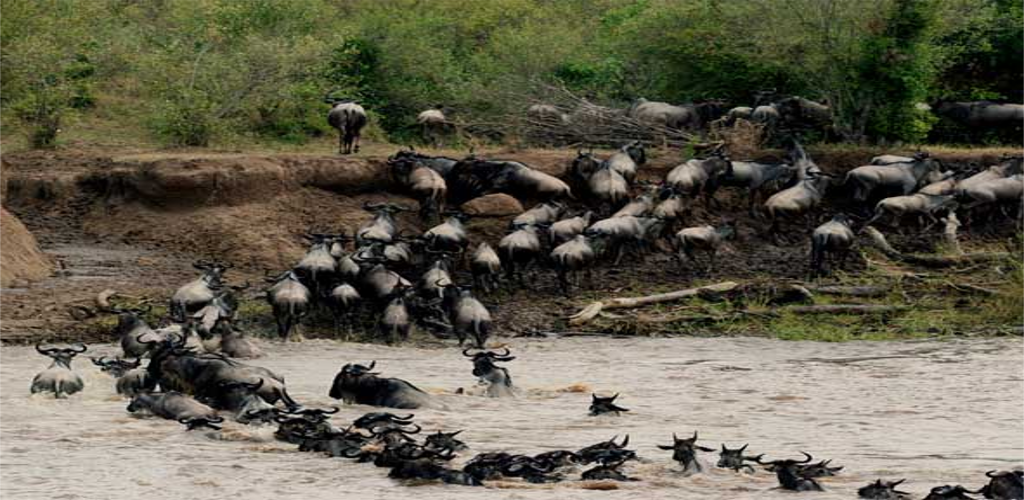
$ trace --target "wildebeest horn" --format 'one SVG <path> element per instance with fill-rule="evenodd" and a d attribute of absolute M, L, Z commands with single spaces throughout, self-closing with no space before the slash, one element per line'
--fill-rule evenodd
<path fill-rule="evenodd" d="M 366 210 L 370 211 L 375 210 L 384 206 L 386 204 L 380 203 L 375 203 L 371 204 L 370 202 L 364 202 L 362 206 L 363 209 Z"/>
<path fill-rule="evenodd" d="M 629 434 L 625 435 L 624 439 L 621 445 L 617 446 L 620 448 L 622 448 L 628 445 L 629 441 Z"/>
<path fill-rule="evenodd" d="M 472 349 L 470 348 L 465 348 L 467 349 L 463 349 L 462 353 L 465 357 L 469 357 L 472 358 L 476 356 L 474 355 L 469 354 L 469 351 Z"/>
<path fill-rule="evenodd" d="M 194 268 L 202 270 L 205 270 L 212 266 L 212 264 L 205 260 L 200 260 L 198 261 L 197 261 L 192 264 Z"/>
<path fill-rule="evenodd" d="M 73 351 L 73 352 L 80 353 L 78 354 L 83 353 L 87 351 L 87 346 L 81 342 L 77 342 L 69 349 Z M 76 349 L 75 346 L 80 346 L 80 350 Z"/>
<path fill-rule="evenodd" d="M 94 357 L 90 357 L 90 359 L 94 365 L 99 366 L 105 366 L 106 364 L 105 360 L 106 356 L 101 356 L 98 358 Z"/>
<path fill-rule="evenodd" d="M 994 470 L 990 470 L 985 473 L 986 476 L 990 478 L 994 478 L 997 477 L 998 473 L 998 471 Z M 897 484 L 899 483 L 894 483 L 894 485 Z"/>
<path fill-rule="evenodd" d="M 48 355 L 57 349 L 53 348 L 43 349 L 41 347 L 42 343 L 37 343 L 35 347 L 37 351 L 41 354 L 46 355 Z"/>
<path fill-rule="evenodd" d="M 795 463 L 808 463 L 812 461 L 813 457 L 809 454 L 805 452 L 801 451 L 799 452 L 805 456 L 805 460 Z"/>
<path fill-rule="evenodd" d="M 415 427 L 415 431 L 412 431 L 404 429 L 399 429 L 399 431 L 403 434 L 416 434 L 421 433 L 422 429 L 419 425 L 414 423 L 415 424 L 410 424 Z"/>
<path fill-rule="evenodd" d="M 257 383 L 253 383 L 247 384 L 250 389 L 254 391 L 258 391 L 264 384 L 265 380 L 261 377 Z"/>
<path fill-rule="evenodd" d="M 372 370 L 375 366 L 376 362 L 376 360 L 373 360 L 369 366 L 367 368 L 368 370 Z"/>
<path fill-rule="evenodd" d="M 744 445 L 737 451 L 743 452 L 749 445 L 749 443 L 748 443 Z"/>

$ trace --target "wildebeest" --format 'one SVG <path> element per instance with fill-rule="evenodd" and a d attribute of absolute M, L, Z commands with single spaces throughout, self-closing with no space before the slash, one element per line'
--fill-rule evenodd
<path fill-rule="evenodd" d="M 626 449 L 629 443 L 629 436 L 627 433 L 624 437 L 621 443 L 616 443 L 617 436 L 613 436 L 610 440 L 597 443 L 583 448 L 577 451 L 576 454 L 580 459 L 580 463 L 587 464 L 597 461 L 600 457 L 621 452 L 623 453 L 631 451 Z"/>
<path fill-rule="evenodd" d="M 568 120 L 568 115 L 557 108 L 556 106 L 547 104 L 533 104 L 527 108 L 527 116 L 531 119 L 546 124 L 565 124 Z"/>
<path fill-rule="evenodd" d="M 1024 125 L 1024 105 L 1018 104 L 1001 104 L 988 101 L 958 102 L 941 101 L 931 105 L 933 112 L 938 115 L 949 118 L 963 125 L 974 128 L 984 128 L 1019 127 Z"/>
<path fill-rule="evenodd" d="M 311 304 L 312 296 L 310 290 L 302 283 L 294 271 L 288 271 L 274 278 L 267 278 L 267 281 L 273 283 L 266 291 L 266 299 L 272 307 L 275 320 L 277 324 L 278 333 L 281 338 L 287 340 L 291 331 L 308 311 Z"/>
<path fill-rule="evenodd" d="M 511 397 L 515 395 L 511 376 L 506 368 L 497 365 L 494 363 L 512 361 L 516 357 L 510 356 L 510 352 L 506 347 L 503 354 L 490 351 L 483 351 L 471 354 L 469 349 L 463 350 L 463 355 L 472 359 L 474 366 L 472 373 L 479 379 L 482 384 L 486 385 L 485 394 L 490 397 Z"/>
<path fill-rule="evenodd" d="M 643 98 L 638 98 L 631 106 L 628 111 L 628 115 L 641 123 L 675 130 L 688 129 L 694 130 L 700 127 L 700 117 L 693 107 L 673 105 L 665 102 L 649 101 Z"/>
<path fill-rule="evenodd" d="M 817 227 L 812 234 L 812 246 L 810 267 L 814 276 L 824 273 L 826 261 L 828 254 L 839 254 L 839 260 L 838 265 L 841 267 L 855 241 L 855 237 L 850 225 L 849 218 L 844 214 L 836 214 L 830 221 Z"/>
<path fill-rule="evenodd" d="M 101 371 L 110 375 L 115 378 L 119 378 L 129 371 L 138 368 L 141 363 L 141 359 L 136 358 L 132 361 L 125 359 L 112 358 L 108 360 L 106 356 L 102 356 L 99 358 L 90 358 L 94 365 L 100 368 Z"/>
<path fill-rule="evenodd" d="M 172 319 L 177 322 L 185 322 L 188 314 L 196 312 L 213 300 L 216 293 L 223 285 L 223 275 L 231 267 L 230 265 L 200 260 L 193 263 L 193 267 L 203 272 L 199 278 L 183 285 L 175 292 L 170 301 L 169 312 Z"/>
<path fill-rule="evenodd" d="M 658 445 L 658 448 L 665 450 L 673 450 L 673 456 L 671 458 L 683 466 L 683 473 L 686 475 L 703 472 L 703 467 L 696 455 L 697 450 L 708 452 L 716 451 L 714 449 L 696 445 L 698 437 L 697 431 L 695 431 L 693 437 L 685 439 L 680 439 L 673 433 L 673 445 Z"/>
<path fill-rule="evenodd" d="M 451 322 L 461 347 L 467 338 L 471 336 L 473 341 L 477 348 L 483 349 L 489 336 L 493 321 L 490 313 L 486 307 L 477 299 L 473 295 L 470 287 L 450 287 L 456 290 L 456 295 L 451 313 Z"/>
<path fill-rule="evenodd" d="M 1020 204 L 1021 198 L 1024 194 L 1024 175 L 1018 174 L 1010 177 L 994 179 L 982 182 L 973 183 L 965 187 L 958 188 L 958 196 L 963 201 L 965 209 L 969 210 L 984 205 L 995 205 L 1008 202 L 1016 208 L 1016 213 L 1020 214 Z"/>
<path fill-rule="evenodd" d="M 129 309 L 111 309 L 118 314 L 118 322 L 114 332 L 120 337 L 120 343 L 124 357 L 140 358 L 148 354 L 148 345 L 136 341 L 138 337 L 143 336 L 149 338 L 162 337 L 163 335 L 154 331 L 141 317 L 150 311 L 151 307 L 147 305 L 146 309 L 135 308 Z"/>
<path fill-rule="evenodd" d="M 162 418 L 178 421 L 189 426 L 189 430 L 199 427 L 208 427 L 219 429 L 215 424 L 224 421 L 212 407 L 206 405 L 185 394 L 173 391 L 156 394 L 140 394 L 134 397 L 126 410 L 132 413 L 137 413 L 145 411 Z"/>
<path fill-rule="evenodd" d="M 510 224 L 511 229 L 518 229 L 526 226 L 535 225 L 548 225 L 552 224 L 561 216 L 565 209 L 564 205 L 560 203 L 543 203 L 533 207 L 514 217 Z"/>
<path fill-rule="evenodd" d="M 908 500 L 911 498 L 909 493 L 897 490 L 895 488 L 906 480 L 904 479 L 893 481 L 886 481 L 878 480 L 858 489 L 858 497 L 871 500 Z"/>
<path fill-rule="evenodd" d="M 52 359 L 53 363 L 45 370 L 37 374 L 33 379 L 31 385 L 31 393 L 49 392 L 54 394 L 55 398 L 63 398 L 81 391 L 84 387 L 84 383 L 80 376 L 71 370 L 71 363 L 75 356 L 86 351 L 88 346 L 78 343 L 71 347 L 65 348 L 42 348 L 41 343 L 35 346 L 37 352 Z"/>
<path fill-rule="evenodd" d="M 1003 500 L 1019 500 L 1024 499 L 1024 471 L 1019 470 L 1011 471 L 992 471 L 986 472 L 986 476 L 990 478 L 990 482 L 979 491 L 986 499 Z"/>
<path fill-rule="evenodd" d="M 625 216 L 605 219 L 596 222 L 584 231 L 584 235 L 591 241 L 595 243 L 596 250 L 603 255 L 614 254 L 613 265 L 618 265 L 627 251 L 627 247 L 631 247 L 638 258 L 643 251 L 652 245 L 654 240 L 660 236 L 665 224 L 664 220 L 652 217 L 641 217 Z"/>
<path fill-rule="evenodd" d="M 307 288 L 314 292 L 314 296 L 321 297 L 326 293 L 328 287 L 335 279 L 337 268 L 337 261 L 330 251 L 333 244 L 333 236 L 319 233 L 307 233 L 303 236 L 312 243 L 306 253 L 293 268 L 293 272 Z"/>
<path fill-rule="evenodd" d="M 340 399 L 349 404 L 361 404 L 406 409 L 412 409 L 431 405 L 432 401 L 429 395 L 407 381 L 395 378 L 386 378 L 378 377 L 379 373 L 370 372 L 375 366 L 375 361 L 368 366 L 353 364 L 344 365 L 333 381 L 329 394 L 333 399 Z"/>
<path fill-rule="evenodd" d="M 509 282 L 516 281 L 523 285 L 523 274 L 533 262 L 537 260 L 543 247 L 540 236 L 540 227 L 532 225 L 528 225 L 520 228 L 503 237 L 499 242 L 498 251 Z"/>
<path fill-rule="evenodd" d="M 444 222 L 425 231 L 422 237 L 426 243 L 426 247 L 432 251 L 440 251 L 462 254 L 469 244 L 468 234 L 465 227 L 465 223 L 470 217 L 462 212 L 451 214 Z"/>
<path fill-rule="evenodd" d="M 807 215 L 810 210 L 818 205 L 824 197 L 828 188 L 832 183 L 832 176 L 822 171 L 806 153 L 799 143 L 794 143 L 790 149 L 789 155 L 796 168 L 796 174 L 798 181 L 795 185 L 774 194 L 765 201 L 764 206 L 771 222 L 769 229 L 774 241 L 778 242 L 779 228 L 779 222 L 784 218 L 793 218 L 799 215 Z"/>
<path fill-rule="evenodd" d="M 328 297 L 328 304 L 332 312 L 335 324 L 336 332 L 343 321 L 346 325 L 348 334 L 351 334 L 353 325 L 356 320 L 356 316 L 357 308 L 362 299 L 357 289 L 349 283 L 340 283 L 333 287 Z"/>
<path fill-rule="evenodd" d="M 550 258 L 558 276 L 558 280 L 564 294 L 569 294 L 572 282 L 578 287 L 580 283 L 579 276 L 580 271 L 585 271 L 589 280 L 591 276 L 591 267 L 596 256 L 595 252 L 588 241 L 586 236 L 579 234 L 568 241 L 554 248 L 550 254 Z"/>
<path fill-rule="evenodd" d="M 381 337 L 388 344 L 392 344 L 399 340 L 408 340 L 412 326 L 412 320 L 408 309 L 406 305 L 406 299 L 408 295 L 412 293 L 412 289 L 404 287 L 398 287 L 395 291 L 387 305 L 382 312 L 378 325 Z"/>
<path fill-rule="evenodd" d="M 396 213 L 410 210 L 399 205 L 384 203 L 374 203 L 364 202 L 362 209 L 373 213 L 373 218 L 368 222 L 357 229 L 355 236 L 356 246 L 361 247 L 372 242 L 377 242 L 385 244 L 391 243 L 398 234 L 397 224 L 394 217 Z"/>
<path fill-rule="evenodd" d="M 501 270 L 501 261 L 499 256 L 490 245 L 485 242 L 481 242 L 473 253 L 470 260 L 470 265 L 475 288 L 483 291 L 489 293 L 496 289 Z"/>
<path fill-rule="evenodd" d="M 849 171 L 846 175 L 845 184 L 853 186 L 854 191 L 853 196 L 856 201 L 862 202 L 868 199 L 874 192 L 881 191 L 902 195 L 910 194 L 923 185 L 926 178 L 940 167 L 938 162 L 924 153 L 919 153 L 914 156 L 914 161 L 907 163 L 896 163 L 884 165 L 869 165 L 858 167 Z"/>
<path fill-rule="evenodd" d="M 391 169 L 391 174 L 396 181 L 408 190 L 417 201 L 420 207 L 419 215 L 421 219 L 427 221 L 432 220 L 444 211 L 444 206 L 447 195 L 447 184 L 442 174 L 415 159 L 404 156 L 391 156 L 387 162 Z"/>
<path fill-rule="evenodd" d="M 916 216 L 920 225 L 925 226 L 925 221 L 930 221 L 929 226 L 939 222 L 935 216 L 939 212 L 952 209 L 956 206 L 954 195 L 932 195 L 919 192 L 911 195 L 891 197 L 881 200 L 876 204 L 873 217 L 864 224 L 869 226 L 876 221 L 888 216 L 898 225 L 906 216 Z"/>
<path fill-rule="evenodd" d="M 619 416 L 621 412 L 627 412 L 631 410 L 618 406 L 614 402 L 619 396 L 618 392 L 614 395 L 609 397 L 600 397 L 595 394 L 592 394 L 592 400 L 589 409 L 589 415 L 594 416 L 609 413 Z"/>
<path fill-rule="evenodd" d="M 787 163 L 767 163 L 748 161 L 730 161 L 731 170 L 722 176 L 719 181 L 722 186 L 735 186 L 744 188 L 749 191 L 747 196 L 749 205 L 749 210 L 752 215 L 756 215 L 756 206 L 768 197 L 782 189 L 791 181 L 796 172 L 796 167 Z"/>
<path fill-rule="evenodd" d="M 157 386 L 166 391 L 179 391 L 204 400 L 217 400 L 223 397 L 222 382 L 249 382 L 260 379 L 265 380 L 258 390 L 260 398 L 270 404 L 276 404 L 279 400 L 291 409 L 300 407 L 287 392 L 284 377 L 266 368 L 244 364 L 219 354 L 198 354 L 185 347 L 184 338 L 176 335 L 162 341 L 147 341 L 153 348 L 151 361 L 147 367 L 147 389 L 151 390 Z"/>
<path fill-rule="evenodd" d="M 790 459 L 765 462 L 758 457 L 756 462 L 765 466 L 767 470 L 775 472 L 781 488 L 788 490 L 799 491 L 823 491 L 823 488 L 812 478 L 803 477 L 799 475 L 799 466 L 810 463 L 813 457 L 805 452 L 800 452 L 806 457 L 802 461 Z"/>
<path fill-rule="evenodd" d="M 752 473 L 754 472 L 754 468 L 750 465 L 743 462 L 745 461 L 754 461 L 761 456 L 755 457 L 745 456 L 744 453 L 749 444 L 746 444 L 739 448 L 729 450 L 723 442 L 721 447 L 719 460 L 716 465 L 721 468 L 726 468 L 738 472 L 745 469 Z"/>
<path fill-rule="evenodd" d="M 571 239 L 580 234 L 592 223 L 594 215 L 593 212 L 588 211 L 580 215 L 560 220 L 553 223 L 549 229 L 550 242 L 554 247 Z"/>
<path fill-rule="evenodd" d="M 623 146 L 615 153 L 604 162 L 609 169 L 618 173 L 630 184 L 635 180 L 639 167 L 646 163 L 646 154 L 643 143 L 638 140 L 629 143 Z"/>
<path fill-rule="evenodd" d="M 608 214 L 618 209 L 629 198 L 629 184 L 621 174 L 611 169 L 609 164 L 605 163 L 600 164 L 590 175 L 587 179 L 588 190 L 591 195 L 601 206 L 601 213 Z"/>
<path fill-rule="evenodd" d="M 830 106 L 796 96 L 781 99 L 775 103 L 780 119 L 788 128 L 797 129 L 823 129 L 829 127 L 833 121 Z"/>
<path fill-rule="evenodd" d="M 520 162 L 503 160 L 484 160 L 471 157 L 458 162 L 452 169 L 447 178 L 450 198 L 453 203 L 460 204 L 471 199 L 490 193 L 505 193 L 521 198 L 548 201 L 573 198 L 568 184 L 554 176 L 534 169 Z"/>
<path fill-rule="evenodd" d="M 427 143 L 432 144 L 436 147 L 441 147 L 443 136 L 449 125 L 441 105 L 430 108 L 419 113 L 416 118 L 417 124 L 421 127 L 422 139 Z"/>
<path fill-rule="evenodd" d="M 230 328 L 222 334 L 220 346 L 220 350 L 226 355 L 233 358 L 245 358 L 250 359 L 262 356 L 262 351 L 248 339 L 244 332 L 235 328 Z"/>
<path fill-rule="evenodd" d="M 960 485 L 953 486 L 949 485 L 945 485 L 932 488 L 927 496 L 922 500 L 974 500 L 974 497 L 967 496 L 969 494 L 975 494 L 980 492 L 967 490 L 967 489 Z"/>
<path fill-rule="evenodd" d="M 338 148 L 339 154 L 348 154 L 359 151 L 360 136 L 362 128 L 367 124 L 367 114 L 363 107 L 349 99 L 332 98 L 329 94 L 324 100 L 332 106 L 327 118 L 329 125 L 338 130 L 339 137 Z"/>
<path fill-rule="evenodd" d="M 677 260 L 682 266 L 684 254 L 692 263 L 697 264 L 695 251 L 699 250 L 705 252 L 708 256 L 708 263 L 705 273 L 711 273 L 714 267 L 716 255 L 725 240 L 733 238 L 735 234 L 735 227 L 729 223 L 717 228 L 711 225 L 706 225 L 695 227 L 685 228 L 676 233 L 673 242 L 677 250 Z"/>
<path fill-rule="evenodd" d="M 703 192 L 706 202 L 712 202 L 714 194 L 718 187 L 720 179 L 729 175 L 732 168 L 731 162 L 725 155 L 715 154 L 706 159 L 692 159 L 676 167 L 666 175 L 666 183 L 678 192 L 691 197 L 695 197 Z"/>

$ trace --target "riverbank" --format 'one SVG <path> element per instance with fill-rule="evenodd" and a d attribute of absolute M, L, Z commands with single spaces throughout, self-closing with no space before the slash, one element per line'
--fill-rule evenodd
<path fill-rule="evenodd" d="M 154 301 L 152 320 L 159 320 L 163 305 L 177 287 L 195 277 L 192 260 L 214 258 L 234 263 L 228 281 L 255 283 L 243 299 L 240 325 L 257 336 L 273 334 L 273 320 L 259 290 L 264 272 L 281 270 L 297 261 L 305 251 L 302 234 L 309 229 L 350 232 L 370 216 L 359 207 L 365 202 L 390 201 L 416 205 L 388 183 L 384 161 L 396 147 L 372 144 L 364 153 L 349 157 L 318 153 L 154 150 L 100 147 L 10 153 L 3 156 L 4 206 L 24 223 L 57 265 L 56 274 L 38 281 L 21 283 L 2 291 L 0 341 L 7 343 L 46 340 L 110 340 L 114 318 L 108 314 L 78 321 L 67 312 L 74 305 L 87 305 L 103 289 Z M 1020 333 L 1022 281 L 1020 259 L 929 270 L 894 262 L 862 243 L 860 254 L 832 277 L 807 284 L 809 243 L 803 226 L 792 226 L 792 243 L 775 246 L 763 234 L 763 221 L 748 216 L 743 192 L 724 190 L 721 210 L 696 207 L 686 224 L 737 222 L 739 237 L 727 244 L 712 275 L 677 263 L 666 252 L 596 271 L 593 285 L 570 298 L 560 295 L 551 271 L 540 271 L 529 290 L 504 290 L 483 300 L 494 311 L 498 336 L 581 334 L 769 336 L 788 339 L 847 340 Z M 593 300 L 656 293 L 727 280 L 740 282 L 743 295 L 705 298 L 602 316 L 583 328 L 569 325 L 566 318 Z M 796 284 L 882 287 L 887 291 L 871 298 L 815 294 L 814 304 L 870 304 L 894 306 L 892 311 L 876 314 L 805 314 L 772 303 L 776 290 Z M 1013 220 L 961 230 L 961 242 L 966 252 L 1008 251 L 1019 257 L 1022 246 Z M 848 146 L 808 148 L 822 169 L 838 175 L 885 151 Z M 507 150 L 477 151 L 479 155 L 516 159 L 549 173 L 560 175 L 576 152 L 568 150 Z M 992 164 L 1008 150 L 936 148 L 931 152 L 949 168 Z M 942 249 L 939 229 L 924 234 L 885 232 L 893 244 L 904 251 L 932 253 Z M 469 224 L 470 239 L 497 244 L 511 216 L 474 218 Z M 678 153 L 653 151 L 640 177 L 657 181 L 679 161 Z M 338 335 L 326 314 L 319 314 L 301 328 L 306 337 L 333 337 Z M 414 230 L 426 229 L 412 214 L 400 214 L 399 225 Z M 818 216 L 823 219 L 844 206 L 828 203 Z"/>

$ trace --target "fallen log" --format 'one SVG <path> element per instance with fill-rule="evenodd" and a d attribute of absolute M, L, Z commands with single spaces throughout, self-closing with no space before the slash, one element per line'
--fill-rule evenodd
<path fill-rule="evenodd" d="M 864 229 L 875 247 L 892 260 L 928 267 L 946 267 L 996 261 L 1010 258 L 1010 253 L 976 253 L 948 256 L 909 254 L 900 252 L 890 245 L 883 234 L 873 227 L 869 226 Z"/>
<path fill-rule="evenodd" d="M 810 285 L 803 285 L 812 292 L 828 295 L 855 296 L 862 297 L 877 297 L 886 295 L 892 290 L 892 285 L 875 285 L 853 286 L 831 285 L 818 286 Z"/>
<path fill-rule="evenodd" d="M 728 281 L 721 283 L 671 292 L 639 297 L 617 298 L 594 302 L 590 304 L 577 313 L 569 317 L 569 324 L 574 326 L 586 323 L 598 316 L 601 312 L 608 309 L 631 308 L 640 307 L 651 304 L 668 302 L 710 293 L 715 294 L 730 291 L 739 285 L 735 282 Z"/>
<path fill-rule="evenodd" d="M 778 311 L 791 312 L 797 314 L 878 314 L 904 311 L 911 308 L 904 306 L 882 305 L 847 304 L 830 304 L 826 305 L 795 306 L 777 309 Z"/>

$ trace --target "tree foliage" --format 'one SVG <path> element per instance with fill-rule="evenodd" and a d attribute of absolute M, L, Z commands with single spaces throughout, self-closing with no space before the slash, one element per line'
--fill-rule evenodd
<path fill-rule="evenodd" d="M 442 104 L 462 123 L 496 121 L 544 98 L 544 85 L 560 85 L 595 102 L 622 107 L 638 97 L 678 102 L 714 97 L 749 106 L 756 92 L 770 89 L 829 102 L 842 133 L 850 139 L 921 140 L 932 123 L 914 104 L 942 99 L 998 99 L 1019 102 L 1022 98 L 1022 0 L 591 0 L 501 0 L 466 2 L 459 0 L 150 0 L 0 0 L 0 51 L 3 117 L 41 146 L 52 145 L 58 131 L 74 124 L 75 118 L 101 112 L 146 127 L 169 144 L 203 146 L 223 136 L 244 135 L 299 143 L 326 132 L 324 93 L 358 98 L 393 140 L 412 132 L 416 112 Z"/>

